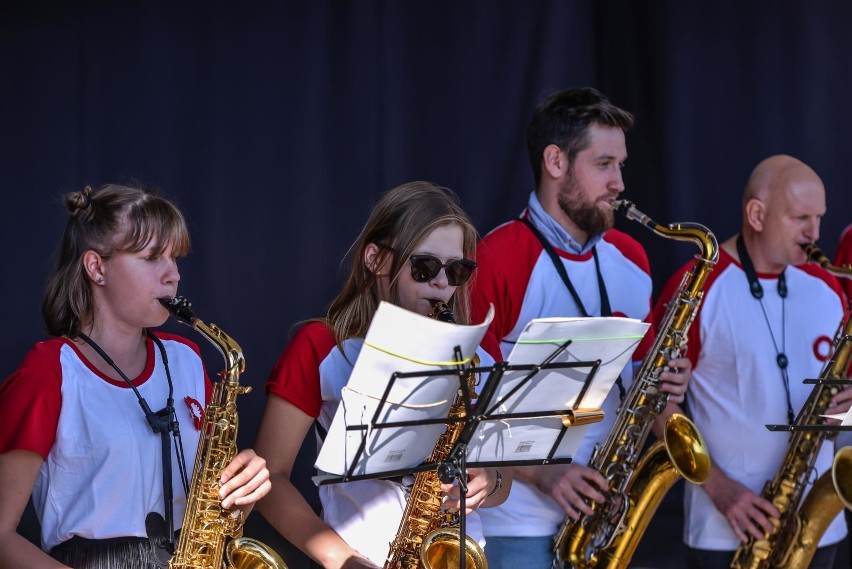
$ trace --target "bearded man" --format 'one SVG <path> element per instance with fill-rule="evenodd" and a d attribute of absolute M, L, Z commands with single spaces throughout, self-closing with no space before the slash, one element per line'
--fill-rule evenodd
<path fill-rule="evenodd" d="M 620 316 L 650 320 L 652 283 L 647 255 L 639 242 L 614 228 L 614 202 L 624 189 L 621 170 L 627 157 L 625 134 L 634 122 L 631 114 L 613 105 L 603 94 L 592 88 L 575 88 L 556 92 L 539 102 L 527 130 L 527 149 L 536 187 L 520 217 L 498 227 L 483 238 L 477 249 L 478 274 L 472 290 L 474 322 L 483 320 L 491 303 L 497 312 L 490 328 L 500 342 L 505 359 L 529 320 L 541 317 Z M 632 380 L 634 365 L 628 365 L 603 404 L 605 420 L 582 428 L 589 429 L 571 464 L 513 467 L 514 486 L 507 502 L 481 515 L 486 538 L 486 555 L 491 569 L 530 567 L 549 569 L 553 557 L 551 540 L 567 515 L 576 520 L 582 513 L 591 514 L 590 501 L 602 502 L 609 482 L 597 471 L 587 467 L 594 445 L 605 440 L 614 422 L 620 400 Z M 662 374 L 663 389 L 670 394 L 670 403 L 682 402 L 691 367 L 688 359 L 670 360 L 669 364 L 675 371 Z M 633 357 L 637 366 L 654 337 L 652 329 Z M 653 428 L 659 436 L 661 423 Z"/>

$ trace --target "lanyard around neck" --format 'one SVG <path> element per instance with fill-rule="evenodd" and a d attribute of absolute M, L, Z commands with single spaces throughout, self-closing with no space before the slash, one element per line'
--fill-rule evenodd
<path fill-rule="evenodd" d="M 188 492 L 188 482 L 182 443 L 180 438 L 179 425 L 175 412 L 173 397 L 173 384 L 168 364 L 165 348 L 160 340 L 154 335 L 146 331 L 147 336 L 156 344 L 161 355 L 168 383 L 169 391 L 166 406 L 159 411 L 153 412 L 134 384 L 100 346 L 82 332 L 78 333 L 79 337 L 96 351 L 99 355 L 132 389 L 136 396 L 148 423 L 155 434 L 160 434 L 163 470 L 164 510 L 168 533 L 167 538 L 170 544 L 174 543 L 173 489 L 171 471 L 171 441 L 168 434 L 174 436 L 179 469 L 185 492 Z"/>
<path fill-rule="evenodd" d="M 752 296 L 759 302 L 776 354 L 776 363 L 780 371 L 785 391 L 787 403 L 788 421 L 792 425 L 794 418 L 789 383 L 789 375 L 787 369 L 789 362 L 785 352 L 786 346 L 786 324 L 785 303 L 788 292 L 785 274 L 782 270 L 778 277 L 777 291 L 781 301 L 782 310 L 781 333 L 781 346 L 779 347 L 772 329 L 763 301 L 764 292 L 745 244 L 741 233 L 736 239 L 736 247 L 743 270 L 747 278 Z"/>
<path fill-rule="evenodd" d="M 564 265 L 553 247 L 546 239 L 543 235 L 527 217 L 519 218 L 532 232 L 540 242 L 548 255 L 575 303 L 581 315 L 585 317 L 590 316 L 570 278 Z M 599 288 L 601 312 L 600 316 L 611 316 L 612 312 L 605 284 L 600 268 L 596 247 L 592 247 L 592 251 Z"/>
<path fill-rule="evenodd" d="M 568 275 L 565 267 L 555 250 L 543 235 L 527 217 L 521 217 L 520 221 L 524 223 L 539 240 L 569 292 L 582 316 L 586 318 L 590 316 Z M 612 311 L 605 284 L 603 279 L 595 246 L 592 250 L 599 289 L 601 312 L 600 316 L 612 316 Z M 626 390 L 619 374 L 615 381 L 619 394 L 620 401 L 624 401 Z"/>

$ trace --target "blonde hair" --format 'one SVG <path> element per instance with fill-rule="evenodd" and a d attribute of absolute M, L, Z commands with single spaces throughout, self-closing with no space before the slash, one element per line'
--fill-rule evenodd
<path fill-rule="evenodd" d="M 156 244 L 155 256 L 171 245 L 174 256 L 182 256 L 189 252 L 190 240 L 185 220 L 177 206 L 148 189 L 109 184 L 94 190 L 90 187 L 64 195 L 64 203 L 70 214 L 58 251 L 56 265 L 47 283 L 42 300 L 42 315 L 47 330 L 51 335 L 75 337 L 92 316 L 92 285 L 85 272 L 82 259 L 86 251 L 93 250 L 106 260 L 118 252 L 137 252 L 146 248 L 153 240 Z"/>
<path fill-rule="evenodd" d="M 463 253 L 466 258 L 473 258 L 477 239 L 476 230 L 452 190 L 428 182 L 417 181 L 400 185 L 385 193 L 375 205 L 365 225 L 349 251 L 348 258 L 350 265 L 348 277 L 341 291 L 332 302 L 327 314 L 326 323 L 332 330 L 339 347 L 346 338 L 365 336 L 380 300 L 377 277 L 365 262 L 366 247 L 371 243 L 381 246 L 377 265 L 381 266 L 386 255 L 392 255 L 390 267 L 390 302 L 398 303 L 397 282 L 401 271 L 406 269 L 408 260 L 417 245 L 436 228 L 445 225 L 458 225 L 463 231 Z M 469 281 L 457 288 L 449 305 L 458 323 L 468 324 L 470 316 Z"/>

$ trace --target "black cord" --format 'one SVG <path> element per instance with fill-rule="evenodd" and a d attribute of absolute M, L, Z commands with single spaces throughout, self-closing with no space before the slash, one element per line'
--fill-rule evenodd
<path fill-rule="evenodd" d="M 176 416 L 173 401 L 173 385 L 165 349 L 161 341 L 146 329 L 145 334 L 157 345 L 160 352 L 167 378 L 169 392 L 165 408 L 153 413 L 151 408 L 133 383 L 97 343 L 82 332 L 78 333 L 79 337 L 94 349 L 105 362 L 116 371 L 121 378 L 130 386 L 136 396 L 148 423 L 155 434 L 160 434 L 163 471 L 164 510 L 168 534 L 166 543 L 157 544 L 163 547 L 169 547 L 173 550 L 175 541 L 173 505 L 173 491 L 171 475 L 171 442 L 169 438 L 170 432 L 175 439 L 175 449 L 178 459 L 179 470 L 185 493 L 188 493 L 188 486 L 184 454 L 179 432 L 179 423 Z"/>
<path fill-rule="evenodd" d="M 743 237 L 741 233 L 736 239 L 736 248 L 745 274 L 747 278 L 752 296 L 759 302 L 776 354 L 776 363 L 780 371 L 785 391 L 789 424 L 794 424 L 794 419 L 789 382 L 789 375 L 787 369 L 789 361 L 786 355 L 786 313 L 785 308 L 788 291 L 785 274 L 783 270 L 778 276 L 777 291 L 782 303 L 781 348 L 779 348 L 763 302 L 763 288 L 759 280 L 745 245 Z"/>

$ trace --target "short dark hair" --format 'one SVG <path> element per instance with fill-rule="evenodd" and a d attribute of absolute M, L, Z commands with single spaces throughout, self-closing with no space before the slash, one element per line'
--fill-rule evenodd
<path fill-rule="evenodd" d="M 542 99 L 537 106 L 527 129 L 527 150 L 537 190 L 541 180 L 541 162 L 544 149 L 551 144 L 555 144 L 567 154 L 568 159 L 571 164 L 577 154 L 589 145 L 588 128 L 591 124 L 620 128 L 625 132 L 632 127 L 634 120 L 632 114 L 612 104 L 605 95 L 590 86 L 563 90 L 551 94 Z"/>

